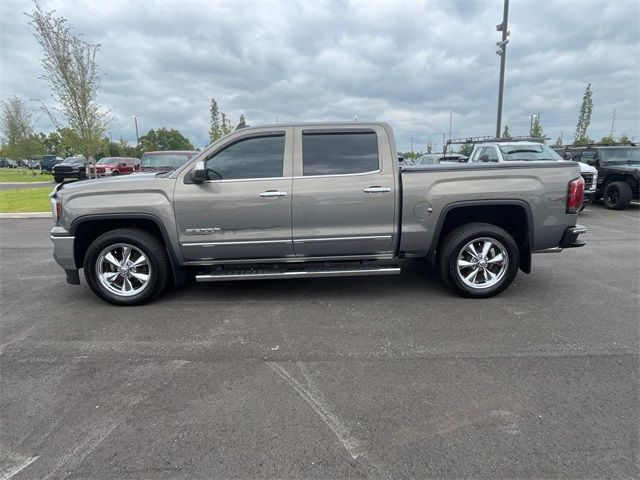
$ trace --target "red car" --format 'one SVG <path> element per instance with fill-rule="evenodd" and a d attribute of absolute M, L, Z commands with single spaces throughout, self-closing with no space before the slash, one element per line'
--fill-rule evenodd
<path fill-rule="evenodd" d="M 98 176 L 113 176 L 129 174 L 138 171 L 140 160 L 132 157 L 105 157 L 98 161 L 95 167 L 97 171 Z M 91 172 L 93 175 L 93 168 L 91 168 Z"/>

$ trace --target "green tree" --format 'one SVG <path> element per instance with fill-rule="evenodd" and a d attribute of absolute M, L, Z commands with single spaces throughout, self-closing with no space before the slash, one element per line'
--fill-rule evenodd
<path fill-rule="evenodd" d="M 222 136 L 222 130 L 220 122 L 220 114 L 217 102 L 214 98 L 211 99 L 210 114 L 210 121 L 211 123 L 209 133 L 209 139 L 212 144 L 214 142 Z"/>
<path fill-rule="evenodd" d="M 593 106 L 591 84 L 589 83 L 583 96 L 583 100 L 580 108 L 578 121 L 573 144 L 577 146 L 584 146 L 592 142 L 588 135 L 588 128 L 590 125 Z"/>
<path fill-rule="evenodd" d="M 96 60 L 100 45 L 87 42 L 72 32 L 65 18 L 54 16 L 54 11 L 44 11 L 36 0 L 34 10 L 27 14 L 33 35 L 42 49 L 43 54 L 41 63 L 44 70 L 43 79 L 48 83 L 57 106 L 56 111 L 61 112 L 67 126 L 74 134 L 74 147 L 90 161 L 100 147 L 108 121 L 108 115 L 99 105 L 97 99 L 101 84 L 101 78 Z M 42 107 L 48 114 L 55 126 L 60 127 L 57 116 L 43 103 Z"/>
<path fill-rule="evenodd" d="M 618 140 L 618 144 L 625 145 L 627 145 L 631 143 L 630 139 L 626 136 L 628 135 L 623 134 Z"/>
<path fill-rule="evenodd" d="M 227 117 L 225 113 L 221 114 L 222 121 L 221 130 L 223 135 L 225 135 L 231 132 L 232 131 L 231 122 Z"/>
<path fill-rule="evenodd" d="M 32 123 L 32 113 L 27 107 L 26 102 L 22 99 L 16 96 L 12 96 L 6 101 L 0 102 L 0 132 L 2 136 L 3 151 L 5 155 L 14 158 L 29 158 L 33 155 L 40 153 L 39 148 L 42 148 L 38 136 L 34 134 Z"/>
<path fill-rule="evenodd" d="M 599 143 L 606 145 L 613 145 L 616 143 L 614 138 L 612 138 L 614 137 L 610 135 L 602 138 Z"/>
<path fill-rule="evenodd" d="M 504 130 L 502 134 L 502 137 L 506 139 L 508 139 L 512 138 L 510 134 L 510 130 L 508 126 L 509 125 L 505 125 Z"/>
<path fill-rule="evenodd" d="M 430 142 L 430 138 L 426 145 L 426 149 L 428 154 L 432 153 L 433 149 L 433 145 L 431 141 Z"/>
<path fill-rule="evenodd" d="M 162 128 L 157 130 L 151 130 L 145 135 L 141 136 L 139 140 L 140 152 L 153 151 L 180 150 L 194 150 L 194 147 L 189 140 L 178 131 L 174 129 L 169 130 L 165 128 Z"/>
<path fill-rule="evenodd" d="M 562 140 L 562 138 L 561 137 L 557 137 L 556 141 L 554 145 L 557 146 L 561 146 L 563 145 Z"/>
<path fill-rule="evenodd" d="M 543 131 L 543 128 L 541 124 L 539 115 L 536 115 L 533 122 L 531 132 L 531 137 L 538 139 L 539 138 L 543 138 L 542 143 L 545 143 L 545 140 L 543 139 L 545 135 Z"/>
<path fill-rule="evenodd" d="M 469 157 L 468 156 L 472 153 L 473 149 L 473 143 L 469 142 L 464 142 L 466 143 L 462 144 L 459 150 L 459 154 Z"/>

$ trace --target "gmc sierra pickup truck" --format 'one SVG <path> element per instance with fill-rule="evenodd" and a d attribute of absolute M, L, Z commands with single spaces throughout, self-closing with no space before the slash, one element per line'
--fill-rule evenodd
<path fill-rule="evenodd" d="M 399 259 L 412 257 L 428 259 L 434 264 L 446 286 L 467 297 L 490 297 L 508 288 L 519 270 L 530 273 L 533 253 L 585 245 L 577 237 L 587 229 L 575 223 L 582 204 L 584 182 L 577 163 L 552 161 L 438 165 L 404 170 L 399 167 L 393 130 L 385 123 L 334 123 L 259 126 L 239 129 L 215 142 L 174 172 L 143 174 L 58 185 L 52 193 L 54 258 L 66 272 L 68 283 L 80 284 L 79 269 L 83 268 L 87 284 L 102 300 L 119 305 L 141 304 L 155 298 L 171 283 L 179 285 L 192 273 L 197 282 L 358 275 L 384 275 L 400 273 Z"/>

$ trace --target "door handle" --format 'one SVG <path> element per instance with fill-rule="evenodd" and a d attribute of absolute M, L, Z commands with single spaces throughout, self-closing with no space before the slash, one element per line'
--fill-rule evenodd
<path fill-rule="evenodd" d="M 279 197 L 285 197 L 287 196 L 287 192 L 274 190 L 269 190 L 263 192 L 259 194 L 259 196 L 264 198 Z"/>
<path fill-rule="evenodd" d="M 383 193 L 390 192 L 392 188 L 388 187 L 376 186 L 372 186 L 367 188 L 364 188 L 363 192 L 367 193 Z"/>

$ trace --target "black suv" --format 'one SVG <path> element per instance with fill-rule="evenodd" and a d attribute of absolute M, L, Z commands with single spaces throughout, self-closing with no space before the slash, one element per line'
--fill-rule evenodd
<path fill-rule="evenodd" d="M 635 146 L 591 146 L 584 149 L 577 160 L 598 168 L 598 176 L 596 198 L 603 198 L 605 206 L 610 209 L 625 209 L 633 199 L 639 199 L 640 173 L 640 148 Z"/>

